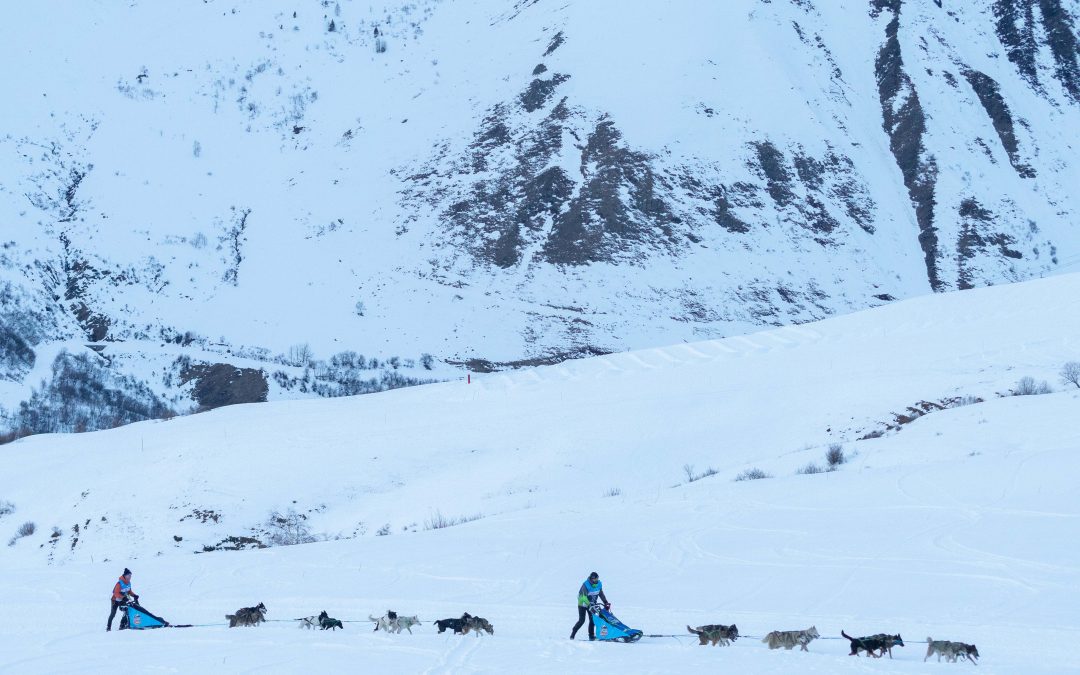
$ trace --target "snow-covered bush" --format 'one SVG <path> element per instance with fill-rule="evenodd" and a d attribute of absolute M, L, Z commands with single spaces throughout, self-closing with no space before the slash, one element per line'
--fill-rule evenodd
<path fill-rule="evenodd" d="M 760 469 L 755 467 L 744 471 L 737 476 L 734 480 L 737 482 L 751 480 L 757 480 L 771 478 L 771 475 Z"/>
<path fill-rule="evenodd" d="M 297 367 L 307 367 L 315 357 L 311 348 L 307 343 L 290 346 L 287 358 L 287 364 Z"/>
<path fill-rule="evenodd" d="M 1041 382 L 1036 382 L 1035 379 L 1029 376 L 1025 376 L 1018 381 L 1016 387 L 1012 392 L 1012 396 L 1038 395 L 1048 394 L 1053 391 L 1045 380 Z"/>
<path fill-rule="evenodd" d="M 818 474 L 826 471 L 816 464 L 811 462 L 800 468 L 795 473 L 802 475 L 809 475 Z"/>
<path fill-rule="evenodd" d="M 835 470 L 841 465 L 847 462 L 847 458 L 844 452 L 843 445 L 835 443 L 829 445 L 828 449 L 825 456 L 829 469 L 830 470 Z"/>
<path fill-rule="evenodd" d="M 313 542 L 318 539 L 311 534 L 306 515 L 298 513 L 291 508 L 284 514 L 274 510 L 270 515 L 266 523 L 269 544 L 280 546 L 286 546 Z"/>
<path fill-rule="evenodd" d="M 53 362 L 51 381 L 44 383 L 40 389 L 35 389 L 28 400 L 22 402 L 12 417 L 11 426 L 23 435 L 42 433 L 63 433 L 82 432 L 115 427 L 138 421 L 166 418 L 174 414 L 145 384 L 127 376 L 117 376 L 102 365 L 99 356 L 90 353 L 72 354 L 63 350 Z"/>
<path fill-rule="evenodd" d="M 36 526 L 34 522 L 30 521 L 27 521 L 20 526 L 16 531 L 15 535 L 9 541 L 9 546 L 13 546 L 18 539 L 33 535 L 36 530 Z"/>
<path fill-rule="evenodd" d="M 0 518 L 9 515 L 15 511 L 15 506 L 12 502 L 4 500 L 0 500 Z"/>

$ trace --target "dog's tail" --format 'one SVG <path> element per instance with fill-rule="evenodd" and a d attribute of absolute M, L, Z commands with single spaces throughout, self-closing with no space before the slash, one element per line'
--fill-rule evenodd
<path fill-rule="evenodd" d="M 856 639 L 848 635 L 842 630 L 841 631 L 841 635 L 847 639 L 853 641 L 857 640 Z"/>
<path fill-rule="evenodd" d="M 691 633 L 696 635 L 700 635 L 702 631 L 696 630 L 688 625 L 687 630 Z"/>

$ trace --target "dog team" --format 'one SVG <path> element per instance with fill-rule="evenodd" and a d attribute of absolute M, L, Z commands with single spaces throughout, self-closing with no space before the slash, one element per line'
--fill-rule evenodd
<path fill-rule="evenodd" d="M 593 616 L 588 608 L 600 602 L 608 609 L 611 605 L 603 592 L 598 573 L 592 571 L 579 590 L 577 599 L 578 619 L 571 632 L 570 638 L 575 639 L 577 632 L 588 618 L 588 638 L 595 641 Z M 892 659 L 892 648 L 905 646 L 901 635 L 881 633 L 862 637 L 852 637 L 841 629 L 841 635 L 849 641 L 851 657 L 865 652 L 868 657 L 882 658 L 887 652 Z M 974 644 L 928 638 L 926 642 L 928 646 L 924 662 L 936 654 L 940 663 L 942 656 L 949 662 L 956 662 L 961 658 L 976 664 L 980 654 Z M 809 642 L 821 637 L 815 625 L 803 630 L 773 631 L 761 639 L 771 650 L 782 648 L 790 650 L 797 646 L 803 651 L 808 651 Z M 483 633 L 494 635 L 494 629 L 489 620 L 466 613 L 459 618 L 440 619 L 434 622 L 440 634 L 450 629 L 455 634 L 466 635 L 472 630 L 478 637 Z M 687 630 L 698 637 L 700 645 L 727 646 L 739 638 L 737 625 L 709 624 L 694 628 L 687 625 Z M 417 616 L 401 616 L 393 610 L 389 610 L 380 617 L 369 616 L 377 631 L 398 634 L 405 630 L 412 634 L 412 627 L 421 624 Z M 267 607 L 261 602 L 256 606 L 243 608 L 225 616 L 230 628 L 241 626 L 255 626 L 266 621 Z M 324 609 L 320 614 L 297 619 L 301 628 L 328 630 L 344 629 L 343 621 L 330 617 Z M 109 630 L 118 605 L 117 595 L 138 597 L 131 588 L 131 571 L 125 568 L 113 590 L 112 607 L 108 623 Z"/>
<path fill-rule="evenodd" d="M 466 612 L 459 618 L 442 619 L 434 622 L 440 634 L 451 628 L 455 634 L 467 635 L 471 630 L 478 636 L 485 632 L 489 635 L 494 635 L 494 628 L 487 619 L 471 615 Z M 369 615 L 369 620 L 375 624 L 374 630 L 397 634 L 404 630 L 412 634 L 412 627 L 421 623 L 417 616 L 400 616 L 392 610 L 388 610 L 386 614 L 377 618 Z M 260 602 L 257 606 L 241 608 L 234 613 L 225 616 L 230 628 L 241 626 L 256 626 L 260 623 L 266 621 L 265 616 L 268 611 L 264 603 Z M 300 628 L 328 630 L 344 629 L 342 620 L 331 618 L 325 610 L 319 614 L 297 619 Z"/>

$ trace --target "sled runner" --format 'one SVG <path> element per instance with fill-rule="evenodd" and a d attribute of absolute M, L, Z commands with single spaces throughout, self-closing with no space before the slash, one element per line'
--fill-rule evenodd
<path fill-rule="evenodd" d="M 596 603 L 590 607 L 594 622 L 596 639 L 602 641 L 618 641 L 626 643 L 635 642 L 643 636 L 642 630 L 629 628 L 619 620 L 607 609 L 602 604 Z"/>

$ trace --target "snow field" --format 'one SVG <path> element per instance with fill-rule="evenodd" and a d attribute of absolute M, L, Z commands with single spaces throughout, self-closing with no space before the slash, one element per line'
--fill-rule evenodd
<path fill-rule="evenodd" d="M 0 614 L 0 672 L 98 672 L 123 667 L 140 671 L 281 672 L 325 668 L 413 673 L 560 672 L 671 672 L 720 667 L 748 673 L 899 673 L 968 666 L 922 662 L 926 636 L 975 643 L 983 655 L 979 673 L 1077 673 L 1072 641 L 1080 626 L 1080 567 L 1076 563 L 1080 510 L 1075 489 L 1080 393 L 1057 385 L 1052 395 L 999 398 L 1023 375 L 1054 381 L 1056 370 L 1080 351 L 1079 275 L 918 299 L 831 320 L 730 339 L 635 352 L 362 397 L 233 407 L 185 418 L 84 435 L 30 437 L 0 450 L 0 496 L 18 509 L 0 521 L 4 535 L 31 519 L 39 531 L 2 549 L 6 612 Z M 599 571 L 618 618 L 648 634 L 676 635 L 628 645 L 569 642 L 576 588 L 592 569 Z M 273 509 L 304 512 L 314 533 L 348 535 L 361 519 L 369 529 L 357 538 L 251 551 L 191 554 L 225 536 L 245 534 Z M 124 565 L 135 570 L 134 586 L 148 609 L 175 623 L 213 624 L 196 628 L 104 634 L 108 594 Z M 898 631 L 909 644 L 883 660 L 848 658 L 846 640 L 824 639 L 810 643 L 810 653 L 770 651 L 757 640 L 766 633 L 814 626 L 827 638 Z M 283 620 L 323 611 L 352 622 L 393 609 L 427 622 L 412 635 L 376 635 L 366 623 L 347 623 L 344 633 L 311 633 Z M 879 438 L 859 440 L 917 401 L 980 395 L 985 402 L 932 412 Z M 465 612 L 487 617 L 496 627 L 494 637 L 438 635 L 430 622 Z M 700 648 L 684 628 L 708 623 L 736 623 L 744 637 L 728 648 Z M 226 629 L 223 615 L 265 601 L 274 622 L 252 629 Z M 834 473 L 798 476 L 795 469 L 822 458 L 829 443 L 841 441 L 850 460 Z M 480 514 L 481 519 L 444 529 L 423 530 L 436 512 L 450 518 Z M 735 474 L 755 466 L 774 477 L 735 483 Z M 687 484 L 683 464 L 718 474 Z M 187 518 L 195 509 L 216 511 L 220 522 Z M 390 536 L 373 536 L 383 522 L 391 525 Z"/>

